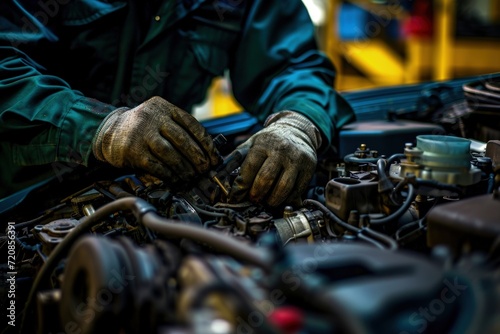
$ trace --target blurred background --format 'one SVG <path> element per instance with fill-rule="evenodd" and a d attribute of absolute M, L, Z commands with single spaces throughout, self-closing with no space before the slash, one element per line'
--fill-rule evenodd
<path fill-rule="evenodd" d="M 318 45 L 332 60 L 337 70 L 335 86 L 337 90 L 343 91 L 364 89 L 467 77 L 480 74 L 500 72 L 500 0 L 303 0 L 316 27 Z M 196 108 L 194 113 L 197 118 L 202 119 L 218 117 L 238 112 L 243 109 L 231 96 L 231 85 L 227 78 L 219 78 L 214 81 L 204 104 Z"/>

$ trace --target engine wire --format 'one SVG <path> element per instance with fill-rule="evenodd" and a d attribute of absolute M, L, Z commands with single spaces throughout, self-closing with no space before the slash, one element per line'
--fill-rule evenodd
<path fill-rule="evenodd" d="M 221 218 L 226 218 L 228 214 L 216 212 L 211 212 L 203 209 L 191 203 L 190 203 L 196 211 L 197 213 L 202 214 L 206 216 L 216 217 Z"/>
<path fill-rule="evenodd" d="M 403 240 L 406 236 L 415 231 L 419 229 L 420 229 L 419 222 L 419 220 L 415 220 L 402 226 L 396 231 L 394 235 L 396 240 L 401 241 L 399 240 Z M 411 231 L 406 233 L 402 235 L 400 235 L 408 230 L 412 230 Z M 416 226 L 418 227 L 416 229 L 412 229 Z"/>
<path fill-rule="evenodd" d="M 187 238 L 207 245 L 222 252 L 229 254 L 235 258 L 247 263 L 255 265 L 263 269 L 268 272 L 272 269 L 271 263 L 264 252 L 235 239 L 226 236 L 211 230 L 207 230 L 193 225 L 181 224 L 166 219 L 159 216 L 152 212 L 148 212 L 142 218 L 142 223 L 148 228 L 167 237 Z"/>
<path fill-rule="evenodd" d="M 368 227 L 368 226 L 361 228 L 356 227 L 345 222 L 338 217 L 332 212 L 328 208 L 318 201 L 310 199 L 307 199 L 302 202 L 304 206 L 310 205 L 314 206 L 321 211 L 330 219 L 334 220 L 334 222 L 343 227 L 347 230 L 355 234 L 360 239 L 373 244 L 377 247 L 385 249 L 394 250 L 398 249 L 398 245 L 396 241 L 391 238 Z M 326 222 L 328 234 L 333 234 L 333 228 Z M 385 243 L 388 247 L 383 247 Z M 330 230 L 329 232 L 328 227 Z"/>
<path fill-rule="evenodd" d="M 375 225 L 384 225 L 391 222 L 395 221 L 401 217 L 410 207 L 412 203 L 416 196 L 416 192 L 414 186 L 410 183 L 407 184 L 408 188 L 408 194 L 405 201 L 404 202 L 396 211 L 389 215 L 385 217 L 376 219 L 372 219 L 370 220 L 370 224 Z"/>
<path fill-rule="evenodd" d="M 26 328 L 25 326 L 27 318 L 30 313 L 37 291 L 40 289 L 59 262 L 76 240 L 82 235 L 88 232 L 90 228 L 99 223 L 104 219 L 115 212 L 128 209 L 132 209 L 135 216 L 139 218 L 145 213 L 156 209 L 146 202 L 137 198 L 127 197 L 109 203 L 96 210 L 92 215 L 83 217 L 79 223 L 54 249 L 40 270 L 33 283 L 24 308 L 22 312 L 22 317 L 20 329 L 20 333 L 25 333 Z"/>
<path fill-rule="evenodd" d="M 307 199 L 303 201 L 303 205 L 305 206 L 310 205 L 314 206 L 325 214 L 329 219 L 334 221 L 335 223 L 349 231 L 355 233 L 359 233 L 360 229 L 356 227 L 349 224 L 341 219 L 332 212 L 324 205 L 320 202 L 316 200 L 311 199 Z"/>
<path fill-rule="evenodd" d="M 390 169 L 391 164 L 392 164 L 396 161 L 401 161 L 401 159 L 405 159 L 406 157 L 407 156 L 403 153 L 397 153 L 390 156 L 390 157 L 386 159 L 387 163 L 385 167 L 385 171 L 388 172 Z"/>
<path fill-rule="evenodd" d="M 16 229 L 16 230 L 20 230 L 26 227 L 28 227 L 35 224 L 39 222 L 53 213 L 57 210 L 68 205 L 65 203 L 61 203 L 45 211 L 39 216 L 35 218 L 28 221 L 22 222 L 15 225 Z"/>
<path fill-rule="evenodd" d="M 25 333 L 27 317 L 31 312 L 32 307 L 36 294 L 46 281 L 57 265 L 73 244 L 80 236 L 86 233 L 94 226 L 114 213 L 123 210 L 130 210 L 138 221 L 148 228 L 168 237 L 175 237 L 192 239 L 206 244 L 214 248 L 232 255 L 235 258 L 255 265 L 260 267 L 267 271 L 272 269 L 271 263 L 267 256 L 261 251 L 233 239 L 210 230 L 206 230 L 197 226 L 180 224 L 166 219 L 156 214 L 156 208 L 140 198 L 134 197 L 125 197 L 116 200 L 105 205 L 96 210 L 92 215 L 83 217 L 80 222 L 54 249 L 40 270 L 33 283 L 24 308 L 22 314 L 20 333 Z"/>
<path fill-rule="evenodd" d="M 364 227 L 361 231 L 360 235 L 366 235 L 373 240 L 377 240 L 387 245 L 387 247 L 383 247 L 384 249 L 388 249 L 393 251 L 398 249 L 399 247 L 398 243 L 392 238 L 382 233 L 376 231 L 368 227 Z"/>

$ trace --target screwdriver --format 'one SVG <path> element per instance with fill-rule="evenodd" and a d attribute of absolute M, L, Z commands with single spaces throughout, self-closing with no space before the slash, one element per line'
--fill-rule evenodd
<path fill-rule="evenodd" d="M 224 178 L 229 175 L 229 174 L 240 166 L 246 156 L 248 152 L 248 148 L 242 148 L 236 150 L 230 154 L 216 170 L 209 173 L 210 178 L 220 187 L 223 193 L 227 196 L 229 195 L 229 191 L 224 186 L 220 180 L 220 179 Z"/>

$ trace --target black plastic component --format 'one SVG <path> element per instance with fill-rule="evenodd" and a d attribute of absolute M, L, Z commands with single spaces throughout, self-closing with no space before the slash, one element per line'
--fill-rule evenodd
<path fill-rule="evenodd" d="M 495 198 L 493 194 L 487 194 L 437 206 L 430 210 L 428 214 L 428 231 L 427 240 L 428 246 L 432 247 L 438 245 L 447 245 L 457 255 L 461 254 L 462 250 L 473 249 L 476 251 L 482 251 L 487 253 L 495 240 L 500 234 L 500 199 Z"/>
<path fill-rule="evenodd" d="M 360 121 L 349 124 L 343 127 L 339 134 L 339 155 L 343 156 L 356 151 L 360 144 L 365 144 L 378 150 L 378 154 L 388 156 L 396 153 L 400 153 L 404 150 L 405 144 L 409 142 L 414 144 L 416 136 L 427 134 L 444 134 L 444 130 L 441 126 L 434 124 L 403 120 L 391 121 L 378 120 L 376 121 Z"/>

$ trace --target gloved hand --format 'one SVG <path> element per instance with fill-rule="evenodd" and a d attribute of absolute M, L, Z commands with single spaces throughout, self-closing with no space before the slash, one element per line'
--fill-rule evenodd
<path fill-rule="evenodd" d="M 130 167 L 141 170 L 163 179 L 172 184 L 182 181 L 187 181 L 197 173 L 203 173 L 219 162 L 220 157 L 211 138 L 202 125 L 191 115 L 160 97 L 155 96 L 132 109 L 120 108 L 110 113 L 103 121 L 98 129 L 93 141 L 93 152 L 96 158 L 117 167 Z"/>
<path fill-rule="evenodd" d="M 300 203 L 300 196 L 307 186 L 314 172 L 317 161 L 316 150 L 321 146 L 321 136 L 318 130 L 311 121 L 298 113 L 290 111 L 285 111 L 271 115 L 266 121 L 265 127 L 238 147 L 237 150 L 248 148 L 248 154 L 241 166 L 240 173 L 233 183 L 229 196 L 230 201 L 235 202 L 242 201 L 247 195 L 251 201 L 259 203 L 266 203 L 271 206 L 278 206 L 284 202 L 296 205 Z"/>

